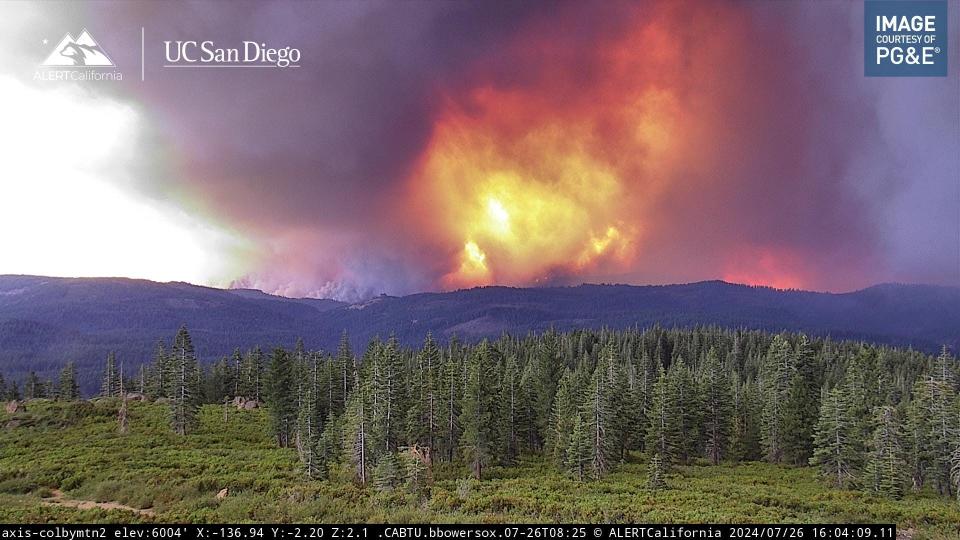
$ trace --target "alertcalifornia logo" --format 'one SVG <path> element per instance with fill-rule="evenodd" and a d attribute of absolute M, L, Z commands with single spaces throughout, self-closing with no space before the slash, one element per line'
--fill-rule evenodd
<path fill-rule="evenodd" d="M 57 42 L 47 56 L 39 65 L 34 74 L 34 80 L 51 81 L 100 81 L 104 80 L 117 81 L 122 80 L 122 72 L 115 70 L 116 66 L 106 52 L 86 28 L 83 28 L 76 38 L 68 32 Z M 50 41 L 44 38 L 43 45 L 48 45 Z"/>
<path fill-rule="evenodd" d="M 947 76 L 948 25 L 946 0 L 866 0 L 864 4 L 864 75 L 870 77 L 897 76 Z"/>

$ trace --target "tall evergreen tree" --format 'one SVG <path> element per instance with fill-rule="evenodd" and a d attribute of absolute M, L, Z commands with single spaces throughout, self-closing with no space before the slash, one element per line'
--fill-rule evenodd
<path fill-rule="evenodd" d="M 662 458 L 659 453 L 655 453 L 651 457 L 648 464 L 648 469 L 647 484 L 649 489 L 654 490 L 659 490 L 665 488 L 666 486 L 665 480 L 666 466 Z"/>
<path fill-rule="evenodd" d="M 499 386 L 496 377 L 496 354 L 488 342 L 484 341 L 470 357 L 460 419 L 463 430 L 461 441 L 461 450 L 465 460 L 471 467 L 474 477 L 478 480 L 482 479 L 483 469 L 496 459 L 494 452 L 498 445 L 497 428 L 493 421 L 497 416 L 498 397 L 495 390 Z"/>
<path fill-rule="evenodd" d="M 257 346 L 245 356 L 243 369 L 241 389 L 244 397 L 251 398 L 257 401 L 262 401 L 264 397 L 264 368 L 263 353 L 261 347 Z"/>
<path fill-rule="evenodd" d="M 317 455 L 317 448 L 322 432 L 322 426 L 318 425 L 318 400 L 317 389 L 313 384 L 308 384 L 297 413 L 297 421 L 295 435 L 295 444 L 308 477 L 313 478 L 325 475 L 325 463 Z"/>
<path fill-rule="evenodd" d="M 147 393 L 153 398 L 170 398 L 173 396 L 172 385 L 172 381 L 174 377 L 164 342 L 162 340 L 157 343 L 154 355 L 153 364 L 150 370 L 149 383 L 147 389 Z"/>
<path fill-rule="evenodd" d="M 793 372 L 787 392 L 783 415 L 783 456 L 786 461 L 799 465 L 807 463 L 812 455 L 813 447 L 813 432 L 818 419 L 820 390 L 815 358 L 807 336 L 802 336 L 794 349 Z"/>
<path fill-rule="evenodd" d="M 64 368 L 60 371 L 57 399 L 64 401 L 72 401 L 80 398 L 80 393 L 78 384 L 76 378 L 76 371 L 74 361 L 68 361 Z"/>
<path fill-rule="evenodd" d="M 573 474 L 580 481 L 584 480 L 592 460 L 590 433 L 588 433 L 582 414 L 577 413 L 573 418 L 572 427 L 569 437 L 567 439 L 567 447 L 562 454 L 564 457 L 564 464 L 567 470 Z"/>
<path fill-rule="evenodd" d="M 903 452 L 901 427 L 895 407 L 887 405 L 878 407 L 875 420 L 876 424 L 865 472 L 865 479 L 873 491 L 895 498 L 900 498 L 903 492 L 904 474 L 906 463 L 903 457 Z"/>
<path fill-rule="evenodd" d="M 375 446 L 383 452 L 395 452 L 403 438 L 406 409 L 406 393 L 404 371 L 404 363 L 395 337 L 391 337 L 386 344 L 375 348 L 370 376 L 372 406 L 371 431 Z"/>
<path fill-rule="evenodd" d="M 168 364 L 170 374 L 168 378 L 171 398 L 171 424 L 174 432 L 180 435 L 185 435 L 195 427 L 196 421 L 196 414 L 199 408 L 201 387 L 199 378 L 200 372 L 191 338 L 186 327 L 181 325 L 172 344 L 169 356 L 166 360 Z"/>
<path fill-rule="evenodd" d="M 727 456 L 730 441 L 731 409 L 730 383 L 725 370 L 721 365 L 715 349 L 711 348 L 708 353 L 701 369 L 701 383 L 704 411 L 704 422 L 706 446 L 706 454 L 713 464 L 717 464 Z"/>
<path fill-rule="evenodd" d="M 227 397 L 232 396 L 235 386 L 234 377 L 235 371 L 227 357 L 221 357 L 211 368 L 209 375 L 206 379 L 203 391 L 204 399 L 205 403 L 222 403 Z"/>
<path fill-rule="evenodd" d="M 574 385 L 572 372 L 566 367 L 559 382 L 555 398 L 550 431 L 546 447 L 554 462 L 559 467 L 567 467 L 569 463 L 567 456 L 570 446 L 570 437 L 574 427 L 574 421 L 579 414 L 578 410 L 579 398 L 576 394 L 576 389 Z"/>
<path fill-rule="evenodd" d="M 119 396 L 120 382 L 120 377 L 117 368 L 115 354 L 114 352 L 110 352 L 107 357 L 104 372 L 101 388 L 100 395 L 104 397 L 115 397 Z"/>
<path fill-rule="evenodd" d="M 297 414 L 294 375 L 294 363 L 289 353 L 280 346 L 272 352 L 270 359 L 265 396 L 269 411 L 271 423 L 271 429 L 279 447 L 290 447 Z"/>
<path fill-rule="evenodd" d="M 535 362 L 536 376 L 530 380 L 534 385 L 532 389 L 532 394 L 536 403 L 534 423 L 536 428 L 534 442 L 538 449 L 543 446 L 542 435 L 547 433 L 551 415 L 556 388 L 564 366 L 561 357 L 559 339 L 555 332 L 551 331 L 543 335 L 537 344 L 533 357 L 528 361 Z"/>
<path fill-rule="evenodd" d="M 34 371 L 30 371 L 24 385 L 24 399 L 41 399 L 47 397 L 45 384 L 40 379 Z M 2 376 L 0 376 L 0 393 L 3 392 Z"/>
<path fill-rule="evenodd" d="M 759 391 L 754 383 L 748 380 L 741 383 L 736 372 L 731 382 L 731 394 L 732 416 L 730 444 L 730 455 L 735 461 L 760 459 L 762 455 L 760 440 L 760 412 L 761 404 L 758 395 Z"/>
<path fill-rule="evenodd" d="M 440 376 L 438 391 L 439 412 L 441 425 L 438 437 L 438 456 L 445 456 L 448 461 L 453 461 L 455 452 L 459 445 L 459 440 L 462 430 L 460 421 L 461 407 L 460 377 L 461 369 L 459 359 L 450 353 L 441 357 Z"/>
<path fill-rule="evenodd" d="M 667 373 L 667 378 L 672 399 L 677 429 L 682 436 L 674 438 L 676 449 L 676 458 L 682 463 L 687 464 L 701 448 L 701 405 L 698 387 L 691 371 L 682 357 L 677 357 L 671 365 Z M 665 454 L 661 453 L 662 459 L 668 459 Z"/>
<path fill-rule="evenodd" d="M 503 425 L 504 461 L 511 464 L 520 453 L 520 446 L 524 436 L 523 408 L 521 404 L 524 397 L 521 385 L 521 372 L 515 355 L 511 355 L 507 358 L 504 368 L 499 396 L 501 416 L 499 420 Z"/>
<path fill-rule="evenodd" d="M 368 385 L 358 377 L 354 376 L 354 389 L 350 394 L 345 416 L 343 432 L 344 452 L 349 458 L 354 468 L 357 481 L 362 485 L 366 484 L 370 477 L 371 465 L 373 456 L 370 433 L 370 409 Z"/>
<path fill-rule="evenodd" d="M 338 398 L 332 410 L 335 414 L 340 414 L 345 410 L 349 391 L 353 383 L 352 376 L 354 375 L 355 363 L 355 359 L 350 344 L 348 333 L 344 330 L 341 335 L 336 356 L 336 365 L 339 369 L 339 376 L 338 378 L 340 383 L 337 387 L 341 391 L 330 395 Z"/>
<path fill-rule="evenodd" d="M 784 421 L 790 385 L 795 373 L 793 362 L 793 353 L 787 340 L 783 336 L 777 335 L 770 346 L 763 366 L 762 377 L 763 392 L 764 396 L 762 414 L 762 441 L 766 458 L 769 462 L 778 463 L 783 459 L 786 431 Z"/>
<path fill-rule="evenodd" d="M 234 397 L 244 396 L 243 389 L 243 356 L 239 347 L 237 347 L 232 354 L 230 360 L 230 367 L 233 373 L 232 378 L 233 386 L 230 395 Z"/>
<path fill-rule="evenodd" d="M 847 396 L 842 388 L 834 388 L 824 397 L 815 431 L 813 455 L 810 459 L 810 464 L 819 467 L 825 476 L 831 479 L 837 487 L 848 487 L 856 482 L 856 472 L 859 468 L 860 458 L 850 439 L 850 433 L 852 422 L 848 415 Z"/>
<path fill-rule="evenodd" d="M 652 456 L 658 456 L 664 467 L 668 467 L 676 460 L 678 441 L 682 434 L 679 428 L 675 398 L 671 391 L 671 383 L 661 365 L 657 380 L 653 387 L 650 407 L 647 411 L 648 427 L 645 442 L 646 451 Z"/>
<path fill-rule="evenodd" d="M 589 444 L 588 449 L 590 457 L 589 471 L 592 478 L 599 478 L 605 475 L 611 468 L 617 449 L 615 428 L 616 414 L 613 404 L 615 397 L 615 360 L 610 349 L 606 349 L 591 378 L 581 406 L 581 415 L 587 432 Z"/>

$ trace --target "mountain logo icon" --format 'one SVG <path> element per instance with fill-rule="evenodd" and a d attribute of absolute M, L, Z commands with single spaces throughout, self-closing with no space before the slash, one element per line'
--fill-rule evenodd
<path fill-rule="evenodd" d="M 76 39 L 69 33 L 64 36 L 40 66 L 57 67 L 102 66 L 114 67 L 113 62 L 88 31 L 84 28 Z"/>

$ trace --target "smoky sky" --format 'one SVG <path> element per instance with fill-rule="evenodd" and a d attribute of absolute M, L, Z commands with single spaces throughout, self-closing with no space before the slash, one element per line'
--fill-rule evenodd
<path fill-rule="evenodd" d="M 26 44 L 37 36 L 89 28 L 125 72 L 125 82 L 97 89 L 139 109 L 151 126 L 137 146 L 139 167 L 127 186 L 142 197 L 214 217 L 253 242 L 257 257 L 232 283 L 284 294 L 358 299 L 377 293 L 403 294 L 443 288 L 441 277 L 455 269 L 462 242 L 437 233 L 458 217 L 456 208 L 437 213 L 412 203 L 410 195 L 441 121 L 455 109 L 469 119 L 478 88 L 520 97 L 560 117 L 589 106 L 593 89 L 615 83 L 600 53 L 637 32 L 637 25 L 657 19 L 674 62 L 668 70 L 624 79 L 669 87 L 678 100 L 677 122 L 690 126 L 678 144 L 686 158 L 664 174 L 655 199 L 620 209 L 622 221 L 642 212 L 643 238 L 636 255 L 621 265 L 592 264 L 586 271 L 553 261 L 540 272 L 553 284 L 589 282 L 667 283 L 717 278 L 842 292 L 890 280 L 960 285 L 960 85 L 958 81 L 958 8 L 950 4 L 950 60 L 947 78 L 865 78 L 861 2 L 694 3 L 434 2 L 37 3 L 31 16 L 18 22 L 4 71 L 29 74 Z M 208 40 L 230 48 L 248 40 L 301 49 L 300 69 L 163 69 L 163 40 Z M 613 154 L 621 127 L 614 119 L 595 128 Z M 145 28 L 145 81 L 139 81 L 140 26 Z M 628 192 L 641 186 L 624 165 L 622 184 Z M 529 285 L 521 273 L 511 273 L 507 285 Z"/>

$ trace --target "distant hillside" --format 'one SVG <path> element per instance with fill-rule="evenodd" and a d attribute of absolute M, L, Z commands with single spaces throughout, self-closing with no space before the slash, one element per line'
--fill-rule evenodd
<path fill-rule="evenodd" d="M 69 359 L 76 360 L 86 390 L 96 388 L 103 357 L 114 349 L 131 369 L 150 358 L 158 339 L 169 339 L 182 322 L 188 325 L 202 359 L 209 360 L 231 352 L 236 347 L 291 345 L 301 336 L 308 347 L 332 349 L 344 329 L 358 348 L 374 336 L 395 333 L 403 343 L 418 345 L 428 331 L 445 340 L 454 334 L 467 341 L 509 332 L 519 334 L 556 328 L 651 326 L 682 327 L 701 325 L 801 331 L 813 334 L 903 345 L 934 352 L 943 343 L 955 349 L 960 345 L 960 288 L 914 285 L 881 285 L 850 293 L 834 294 L 779 290 L 730 284 L 718 281 L 662 286 L 586 285 L 575 287 L 535 288 L 485 287 L 446 293 L 428 293 L 399 297 L 382 296 L 354 305 L 328 300 L 282 298 L 251 290 L 223 290 L 184 284 L 112 278 L 71 279 L 27 276 L 0 276 L 0 372 L 20 379 L 30 368 L 50 377 Z"/>

